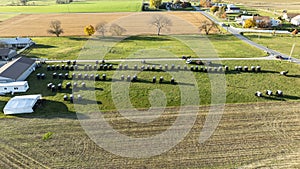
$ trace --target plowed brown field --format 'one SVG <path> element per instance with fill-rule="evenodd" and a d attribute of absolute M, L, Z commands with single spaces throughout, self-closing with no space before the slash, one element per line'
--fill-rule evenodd
<path fill-rule="evenodd" d="M 76 113 L 68 113 L 58 112 L 51 115 L 47 114 L 31 114 L 25 115 L 12 119 L 0 119 L 0 168 L 148 168 L 223 168 L 299 168 L 300 164 L 300 137 L 299 133 L 300 129 L 300 125 L 299 102 L 276 102 L 272 103 L 238 104 L 227 105 L 217 128 L 212 136 L 205 142 L 201 144 L 198 141 L 208 111 L 208 107 L 202 107 L 197 116 L 194 126 L 186 137 L 177 145 L 169 151 L 153 157 L 147 158 L 127 158 L 115 155 L 105 150 L 93 142 L 85 133 L 76 117 Z M 121 117 L 114 112 L 106 112 L 107 120 L 118 131 L 129 136 L 134 137 L 138 136 L 145 138 L 161 133 L 169 128 L 177 117 L 177 113 L 173 112 L 168 113 L 154 121 L 148 124 L 143 124 L 129 123 L 127 118 Z M 49 131 L 54 133 L 52 139 L 45 141 L 42 140 L 42 135 Z M 89 119 L 91 125 L 95 123 L 94 119 Z M 186 116 L 191 116 L 193 115 L 186 112 Z M 152 118 L 152 116 L 146 116 L 143 118 Z M 178 127 L 178 132 L 182 129 Z M 132 147 L 133 150 L 138 147 Z"/>
<path fill-rule="evenodd" d="M 0 23 L 0 35 L 3 36 L 54 36 L 47 33 L 47 29 L 49 29 L 49 25 L 52 20 L 60 20 L 65 33 L 61 36 L 84 35 L 83 30 L 85 26 L 90 24 L 95 25 L 100 22 L 104 21 L 108 23 L 108 25 L 112 23 L 116 23 L 123 27 L 127 30 L 126 35 L 151 34 L 155 34 L 155 28 L 148 23 L 151 21 L 153 15 L 159 14 L 166 15 L 171 19 L 173 24 L 170 28 L 170 30 L 163 30 L 162 33 L 165 34 L 192 34 L 199 33 L 198 28 L 201 22 L 202 22 L 208 19 L 199 13 L 193 12 L 167 12 L 163 13 L 153 12 L 144 12 L 142 13 L 90 13 L 56 14 L 22 14 L 12 18 Z"/>

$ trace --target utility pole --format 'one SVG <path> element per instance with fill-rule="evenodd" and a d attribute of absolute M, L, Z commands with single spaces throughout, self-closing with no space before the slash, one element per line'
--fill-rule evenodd
<path fill-rule="evenodd" d="M 294 43 L 291 50 L 289 58 L 290 62 L 291 61 L 291 57 L 293 53 L 295 47 L 295 43 Z"/>

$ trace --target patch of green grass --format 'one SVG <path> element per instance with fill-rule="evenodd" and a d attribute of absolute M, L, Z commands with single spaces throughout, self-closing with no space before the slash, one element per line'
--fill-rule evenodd
<path fill-rule="evenodd" d="M 248 38 L 257 43 L 268 47 L 269 48 L 285 54 L 287 55 L 291 55 L 290 54 L 293 44 L 296 44 L 293 52 L 292 57 L 294 57 L 300 59 L 300 46 L 297 44 L 300 44 L 300 40 L 299 35 L 298 35 L 294 37 L 290 35 L 282 35 L 278 34 L 275 36 L 270 35 L 272 34 L 257 34 L 245 33 L 244 35 Z"/>
<path fill-rule="evenodd" d="M 4 21 L 13 17 L 17 16 L 19 14 L 0 14 L 0 22 Z"/>
<path fill-rule="evenodd" d="M 167 106 L 175 107 L 181 105 L 181 97 L 179 87 L 189 87 L 197 85 L 197 90 L 201 99 L 200 104 L 207 105 L 211 103 L 211 77 L 206 73 L 196 72 L 189 74 L 183 71 L 175 72 L 170 72 L 148 71 L 138 72 L 131 70 L 114 72 L 116 71 L 81 71 L 76 73 L 98 74 L 101 76 L 105 73 L 109 81 L 99 81 L 95 82 L 86 80 L 73 80 L 80 86 L 81 82 L 85 82 L 88 90 L 81 89 L 73 93 L 76 100 L 79 93 L 84 99 L 81 106 L 89 108 L 97 102 L 100 109 L 104 111 L 115 110 L 115 98 L 120 97 L 122 102 L 118 102 L 120 106 L 127 107 L 127 102 L 122 101 L 129 100 L 134 108 L 147 108 L 151 107 L 151 92 L 158 90 L 164 93 Z M 296 101 L 300 99 L 300 89 L 299 66 L 293 63 L 276 61 L 225 61 L 221 64 L 229 66 L 230 71 L 226 73 L 226 103 L 268 102 L 271 101 Z M 43 67 L 36 70 L 36 72 L 42 72 L 46 73 L 46 80 L 37 80 L 34 73 L 28 78 L 30 89 L 26 94 L 35 94 L 40 93 L 46 101 L 41 107 L 37 109 L 38 115 L 43 117 L 52 116 L 71 116 L 76 111 L 71 103 L 62 99 L 65 94 L 69 96 L 73 92 L 70 90 L 63 89 L 61 92 L 52 92 L 47 88 L 47 84 L 51 82 L 56 85 L 61 82 L 65 89 L 66 83 L 72 80 L 53 79 L 52 76 L 53 71 L 46 71 L 46 64 Z M 284 93 L 284 97 L 265 97 L 259 98 L 254 96 L 255 91 L 260 91 L 264 93 L 267 90 L 271 90 L 274 92 L 281 89 Z M 233 70 L 235 66 L 256 66 L 258 65 L 262 67 L 262 73 L 248 72 L 238 72 Z M 140 82 L 118 82 L 122 74 L 126 76 L 137 74 Z M 154 85 L 151 81 L 153 76 L 157 76 L 157 81 L 162 75 L 165 79 L 163 84 L 159 84 L 158 80 Z M 4 97 L 1 97 L 0 108 L 2 110 L 6 102 L 12 96 L 8 95 Z M 288 76 L 280 76 L 279 71 L 289 70 Z M 173 85 L 169 83 L 172 76 L 180 85 Z M 178 61 L 174 64 L 180 65 L 183 69 L 184 61 Z M 165 64 L 160 62 L 151 62 L 150 65 L 154 65 Z M 57 73 L 64 73 L 69 72 L 66 70 L 58 70 Z M 121 93 L 127 91 L 130 99 L 123 97 L 127 95 Z M 191 82 L 192 78 L 196 79 L 196 83 Z M 142 63 L 134 62 L 140 67 Z M 96 100 L 92 100 L 92 96 L 96 96 Z M 187 78 L 178 78 L 183 75 Z M 83 64 L 79 67 L 83 70 Z M 118 89 L 123 92 L 118 93 Z M 112 78 L 114 82 L 111 82 Z"/>
<path fill-rule="evenodd" d="M 265 55 L 267 54 L 262 51 L 243 42 L 234 36 L 232 35 L 224 34 L 222 35 L 209 35 L 208 38 L 211 42 L 219 56 L 219 57 L 224 58 L 249 58 L 267 56 Z"/>
<path fill-rule="evenodd" d="M 52 59 L 62 59 L 60 60 L 69 59 L 76 59 L 83 46 L 84 46 L 88 38 L 84 37 L 76 37 L 76 39 L 73 37 L 58 37 L 60 38 L 54 37 L 34 37 L 36 38 L 32 38 L 35 43 L 36 41 L 36 45 L 32 48 L 34 49 L 29 53 L 29 57 L 41 58 Z"/>
<path fill-rule="evenodd" d="M 216 52 L 220 58 L 233 57 L 235 58 L 240 57 L 244 58 L 247 57 L 258 57 L 265 56 L 265 53 L 257 49 L 252 47 L 238 39 L 232 35 L 224 34 L 226 35 L 210 35 L 206 37 L 202 37 L 198 35 L 187 36 L 186 40 L 181 40 L 182 37 L 170 36 L 134 36 L 123 39 L 114 38 L 102 39 L 96 38 L 89 39 L 86 37 L 38 37 L 32 38 L 37 44 L 33 49 L 28 56 L 37 58 L 58 59 L 62 60 L 71 59 L 99 59 L 105 57 L 105 59 L 140 58 L 151 58 L 155 57 L 164 58 L 179 58 L 183 55 L 191 55 L 192 57 L 196 57 L 195 52 L 199 54 L 199 57 L 217 57 L 215 54 Z M 195 47 L 193 52 L 190 48 L 194 43 L 201 43 L 202 48 Z M 192 41 L 193 43 L 185 44 L 185 41 Z M 211 47 L 209 40 L 214 48 L 212 49 L 207 49 Z M 209 54 L 210 51 L 217 51 Z"/>
<path fill-rule="evenodd" d="M 69 4 L 52 4 L 47 2 L 46 4 L 40 3 L 42 4 L 38 3 L 36 5 L 24 6 L 0 6 L 0 11 L 3 12 L 26 13 L 62 13 L 89 12 L 136 12 L 141 10 L 141 5 L 142 5 L 141 1 L 137 0 L 132 0 L 134 1 L 128 0 L 124 1 L 118 0 L 111 1 L 105 0 L 101 0 L 99 1 L 89 1 L 73 2 Z"/>

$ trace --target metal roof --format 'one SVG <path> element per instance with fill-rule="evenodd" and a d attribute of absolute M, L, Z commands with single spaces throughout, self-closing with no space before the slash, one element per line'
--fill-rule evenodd
<path fill-rule="evenodd" d="M 31 38 L 21 38 L 18 37 L 14 38 L 0 38 L 0 41 L 5 43 L 6 44 L 12 44 L 10 45 L 17 44 L 29 44 L 33 42 Z"/>
<path fill-rule="evenodd" d="M 35 61 L 29 58 L 24 57 L 20 57 L 6 64 L 0 68 L 0 76 L 13 79 L 16 80 L 30 67 L 35 63 Z"/>

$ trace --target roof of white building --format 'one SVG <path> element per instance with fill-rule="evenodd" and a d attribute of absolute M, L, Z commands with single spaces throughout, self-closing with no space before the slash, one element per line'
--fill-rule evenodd
<path fill-rule="evenodd" d="M 39 94 L 37 95 L 32 95 L 16 96 L 9 100 L 7 104 L 5 106 L 3 110 L 4 114 L 18 114 L 27 113 L 31 113 L 33 112 L 33 108 L 37 101 L 43 97 Z"/>
<path fill-rule="evenodd" d="M 12 44 L 10 45 L 17 44 L 28 44 L 33 43 L 32 39 L 30 38 L 21 38 L 17 37 L 15 38 L 0 38 L 0 41 L 3 42 L 7 44 Z"/>

